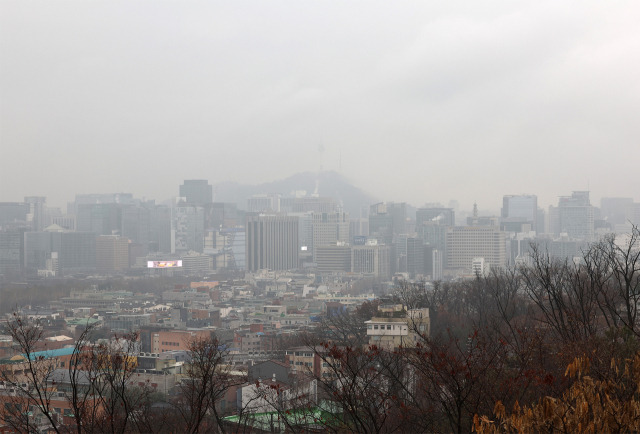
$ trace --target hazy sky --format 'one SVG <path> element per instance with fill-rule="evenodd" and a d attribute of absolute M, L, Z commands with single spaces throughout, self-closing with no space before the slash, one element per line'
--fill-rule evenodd
<path fill-rule="evenodd" d="M 589 1 L 448 1 L 444 2 L 302 1 L 19 1 L 0 2 L 0 201 L 20 201 L 26 195 L 45 195 L 51 205 L 62 206 L 77 193 L 131 192 L 137 197 L 161 200 L 176 195 L 183 179 L 206 178 L 213 184 L 225 181 L 252 183 L 280 179 L 300 171 L 338 170 L 360 187 L 383 200 L 407 201 L 415 205 L 457 199 L 465 209 L 476 200 L 481 208 L 499 208 L 503 194 L 536 193 L 542 206 L 557 202 L 556 197 L 590 187 L 595 206 L 602 196 L 640 197 L 640 3 Z"/>

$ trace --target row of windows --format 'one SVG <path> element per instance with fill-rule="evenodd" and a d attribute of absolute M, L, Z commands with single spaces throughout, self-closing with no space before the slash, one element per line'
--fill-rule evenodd
<path fill-rule="evenodd" d="M 367 329 L 381 330 L 385 330 L 385 325 L 381 325 L 375 324 L 373 325 L 369 324 Z M 395 330 L 396 326 L 394 325 L 386 325 L 386 330 Z M 406 326 L 397 326 L 400 331 L 401 330 L 406 330 Z"/>
<path fill-rule="evenodd" d="M 296 351 L 295 353 L 295 357 L 296 356 L 313 357 L 313 353 L 305 353 Z"/>
<path fill-rule="evenodd" d="M 179 346 L 179 343 L 177 342 L 162 342 L 162 345 L 165 346 Z"/>

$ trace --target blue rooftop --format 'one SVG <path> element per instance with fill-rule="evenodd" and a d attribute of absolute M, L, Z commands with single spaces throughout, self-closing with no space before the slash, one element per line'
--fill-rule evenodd
<path fill-rule="evenodd" d="M 34 360 L 42 357 L 46 359 L 64 356 L 72 355 L 74 351 L 75 347 L 68 347 L 59 349 L 52 350 L 48 350 L 36 352 L 31 353 L 31 359 Z M 21 355 L 26 358 L 26 353 Z"/>

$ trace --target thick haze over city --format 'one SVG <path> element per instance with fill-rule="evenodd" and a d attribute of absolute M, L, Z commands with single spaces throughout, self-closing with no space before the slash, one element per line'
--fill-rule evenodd
<path fill-rule="evenodd" d="M 636 174 L 640 157 L 639 135 L 640 4 L 632 2 L 501 2 L 256 2 L 4 1 L 0 6 L 0 147 L 0 201 L 20 201 L 26 195 L 46 196 L 51 206 L 63 206 L 78 193 L 132 192 L 135 196 L 162 201 L 177 194 L 176 187 L 183 179 L 207 179 L 213 184 L 230 181 L 252 184 L 277 180 L 301 171 L 335 170 L 379 200 L 407 201 L 415 205 L 455 199 L 467 210 L 475 200 L 485 209 L 499 209 L 503 194 L 537 193 L 541 207 L 556 203 L 557 197 L 573 190 L 591 190 L 593 204 L 604 196 L 638 197 Z"/>
<path fill-rule="evenodd" d="M 640 432 L 640 80 L 640 2 L 554 1 L 297 1 L 0 0 L 0 432 L 20 433 L 361 433 Z"/>

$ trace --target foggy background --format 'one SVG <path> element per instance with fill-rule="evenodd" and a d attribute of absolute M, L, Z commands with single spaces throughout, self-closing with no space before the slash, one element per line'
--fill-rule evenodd
<path fill-rule="evenodd" d="M 228 181 L 252 184 L 280 179 L 302 171 L 335 170 L 378 199 L 424 203 L 457 199 L 467 209 L 475 200 L 484 208 L 499 209 L 503 194 L 537 193 L 540 207 L 556 202 L 556 197 L 572 190 L 591 190 L 593 204 L 603 196 L 638 197 L 640 62 L 640 4 L 633 2 L 489 2 L 451 1 L 439 6 L 430 2 L 169 2 L 5 1 L 0 4 L 0 201 L 20 201 L 26 195 L 46 196 L 50 206 L 63 206 L 78 193 L 130 192 L 139 197 L 161 200 L 177 195 L 177 185 L 184 179 L 207 179 L 213 184 Z"/>

